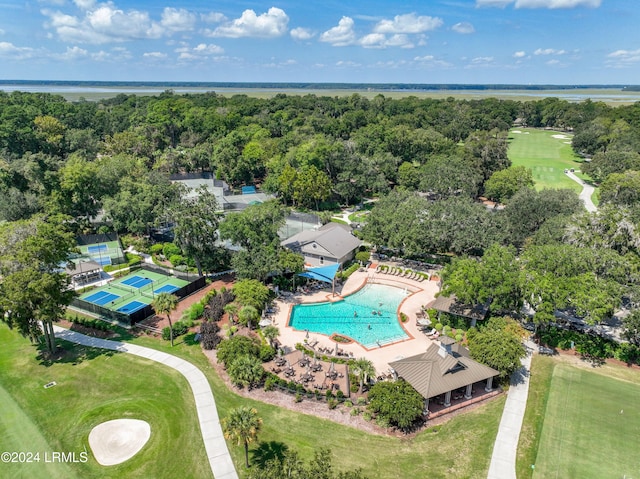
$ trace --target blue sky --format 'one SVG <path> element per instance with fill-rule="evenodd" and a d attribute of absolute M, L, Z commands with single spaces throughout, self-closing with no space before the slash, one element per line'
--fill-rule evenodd
<path fill-rule="evenodd" d="M 307 82 L 584 84 L 640 84 L 640 4 L 635 0 L 444 0 L 440 1 L 328 0 L 320 2 L 299 0 L 235 1 L 114 0 L 105 2 L 90 0 L 0 0 L 0 79 L 49 80 Z"/>

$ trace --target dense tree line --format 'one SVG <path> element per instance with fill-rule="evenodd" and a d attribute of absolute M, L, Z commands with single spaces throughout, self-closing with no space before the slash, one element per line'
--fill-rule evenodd
<path fill-rule="evenodd" d="M 279 248 L 276 230 L 283 220 L 286 206 L 320 209 L 339 204 L 353 204 L 368 196 L 381 197 L 362 233 L 371 243 L 411 256 L 429 253 L 469 255 L 482 263 L 494 244 L 515 250 L 527 275 L 517 297 L 505 297 L 496 305 L 511 307 L 524 300 L 538 308 L 541 318 L 554 308 L 569 305 L 596 321 L 608 315 L 626 296 L 635 301 L 640 190 L 640 104 L 612 107 L 596 102 L 571 103 L 553 98 L 536 101 L 388 98 L 380 94 L 369 100 L 357 94 L 343 97 L 277 95 L 267 100 L 243 95 L 224 97 L 213 93 L 178 95 L 169 90 L 158 96 L 121 95 L 100 101 L 67 102 L 59 95 L 0 91 L 0 221 L 28 220 L 39 215 L 69 215 L 64 226 L 74 232 L 93 232 L 101 223 L 122 233 L 145 234 L 161 223 L 176 224 L 176 242 L 200 271 L 215 269 L 223 256 L 215 242 L 218 235 L 243 247 L 232 262 L 241 277 L 263 279 L 273 272 L 295 272 L 301 268 L 300 260 Z M 507 130 L 516 122 L 524 126 L 574 130 L 573 149 L 590 160 L 583 169 L 602 185 L 601 210 L 593 215 L 580 214 L 581 205 L 575 194 L 567 191 L 533 191 L 529 172 L 511 166 L 507 153 Z M 234 187 L 254 182 L 277 195 L 279 204 L 266 204 L 222 220 L 216 212 L 214 197 L 203 195 L 197 200 L 186 200 L 180 186 L 168 180 L 171 173 L 210 171 Z M 584 256 L 586 241 L 589 259 L 560 276 L 555 269 L 573 256 Z M 503 211 L 490 211 L 476 201 L 482 193 L 507 204 Z M 550 294 L 545 281 L 560 278 L 565 284 Z M 558 262 L 546 265 L 537 259 L 547 254 Z"/>

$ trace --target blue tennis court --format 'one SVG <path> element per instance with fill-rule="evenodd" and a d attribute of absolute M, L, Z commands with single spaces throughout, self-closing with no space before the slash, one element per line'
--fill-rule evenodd
<path fill-rule="evenodd" d="M 92 245 L 87 247 L 88 254 L 92 254 L 102 252 L 107 252 L 108 248 L 106 244 L 101 244 L 97 245 Z"/>
<path fill-rule="evenodd" d="M 120 296 L 115 294 L 104 291 L 99 291 L 83 299 L 86 301 L 102 306 L 112 301 L 114 301 L 120 298 Z"/>
<path fill-rule="evenodd" d="M 112 264 L 111 258 L 109 256 L 101 257 L 93 257 L 92 255 L 92 260 L 96 262 L 102 266 L 108 265 Z"/>
<path fill-rule="evenodd" d="M 170 284 L 166 284 L 161 287 L 155 290 L 154 291 L 155 294 L 166 293 L 170 293 L 176 291 L 180 289 L 180 287 Z"/>
<path fill-rule="evenodd" d="M 136 275 L 132 277 L 122 281 L 120 283 L 134 288 L 140 288 L 153 282 L 151 279 L 142 277 Z"/>
<path fill-rule="evenodd" d="M 121 312 L 126 314 L 130 314 L 143 308 L 147 305 L 146 304 L 138 301 L 132 301 L 124 305 L 116 310 L 119 312 Z"/>

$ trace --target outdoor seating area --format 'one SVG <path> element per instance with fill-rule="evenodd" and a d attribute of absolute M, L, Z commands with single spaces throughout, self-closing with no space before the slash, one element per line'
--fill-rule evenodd
<path fill-rule="evenodd" d="M 336 391 L 341 390 L 345 395 L 349 396 L 349 391 L 348 368 L 346 364 L 339 364 L 320 360 L 316 357 L 309 356 L 300 351 L 296 350 L 288 354 L 281 354 L 273 360 L 264 364 L 265 369 L 288 381 L 303 385 L 305 389 L 318 390 L 329 390 Z"/>
<path fill-rule="evenodd" d="M 400 267 L 386 265 L 384 264 L 380 264 L 375 268 L 375 273 L 379 273 L 409 279 L 414 281 L 421 282 L 428 280 L 430 275 L 426 273 L 406 268 L 404 269 Z"/>

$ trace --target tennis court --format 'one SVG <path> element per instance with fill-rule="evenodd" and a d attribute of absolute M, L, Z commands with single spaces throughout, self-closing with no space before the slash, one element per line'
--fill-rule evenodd
<path fill-rule="evenodd" d="M 180 287 L 172 284 L 166 284 L 157 289 L 153 290 L 155 294 L 166 293 L 171 293 L 180 289 Z"/>
<path fill-rule="evenodd" d="M 92 254 L 102 252 L 107 252 L 108 248 L 109 247 L 105 244 L 101 244 L 97 245 L 91 245 L 87 247 L 88 254 Z"/>
<path fill-rule="evenodd" d="M 119 308 L 115 311 L 121 312 L 127 314 L 131 314 L 145 307 L 149 303 L 145 303 L 135 300 L 134 300 Z"/>
<path fill-rule="evenodd" d="M 174 293 L 190 283 L 189 282 L 175 277 L 148 270 L 142 269 L 99 288 L 86 293 L 80 297 L 81 300 L 118 312 L 130 315 L 142 309 L 151 303 L 157 294 L 164 293 Z"/>
<path fill-rule="evenodd" d="M 82 299 L 86 301 L 102 306 L 106 305 L 110 302 L 115 301 L 121 297 L 117 295 L 106 291 L 99 291 L 89 296 Z"/>
<path fill-rule="evenodd" d="M 120 283 L 138 289 L 149 284 L 153 282 L 153 280 L 147 277 L 143 277 L 136 275 L 121 281 Z"/>
<path fill-rule="evenodd" d="M 81 253 L 95 261 L 102 266 L 124 262 L 124 254 L 121 248 L 119 241 L 108 241 L 106 242 L 87 244 L 81 244 L 78 246 Z"/>

